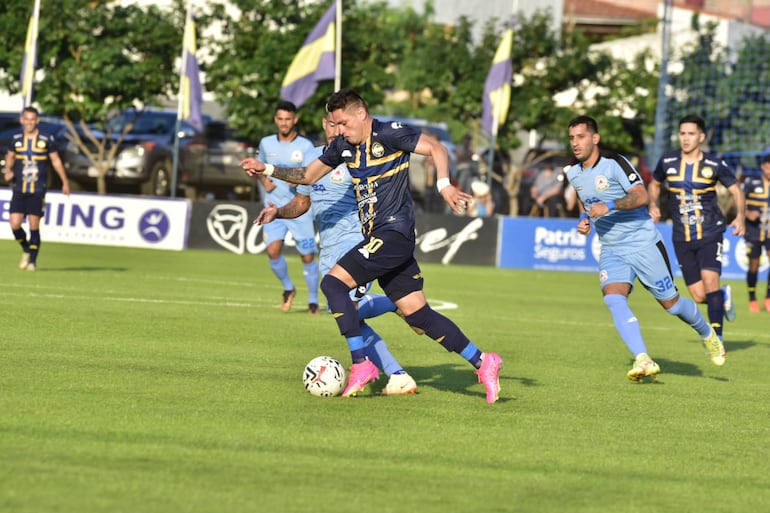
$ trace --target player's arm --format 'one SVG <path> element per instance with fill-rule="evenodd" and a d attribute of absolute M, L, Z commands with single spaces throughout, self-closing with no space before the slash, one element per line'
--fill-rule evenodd
<path fill-rule="evenodd" d="M 733 227 L 733 234 L 737 236 L 743 236 L 745 233 L 745 198 L 743 192 L 737 183 L 733 183 L 728 189 L 732 196 L 736 209 L 736 217 L 730 225 Z"/>
<path fill-rule="evenodd" d="M 49 158 L 54 169 L 58 175 L 62 183 L 62 193 L 68 196 L 70 195 L 70 188 L 68 180 L 65 169 L 57 151 L 49 153 Z"/>
<path fill-rule="evenodd" d="M 271 222 L 275 219 L 292 219 L 300 216 L 309 211 L 311 203 L 310 197 L 303 194 L 297 193 L 287 204 L 281 207 L 277 207 L 272 202 L 268 202 L 268 206 L 264 208 L 253 222 L 253 224 L 266 224 Z"/>
<path fill-rule="evenodd" d="M 585 206 L 581 200 L 578 201 L 579 209 L 579 220 L 577 228 L 578 232 L 579 233 L 585 236 L 589 234 L 591 230 L 590 218 L 588 214 L 585 210 Z"/>
<path fill-rule="evenodd" d="M 648 194 L 643 182 L 633 186 L 628 190 L 626 195 L 621 198 L 603 203 L 595 203 L 591 205 L 588 214 L 591 218 L 598 218 L 614 210 L 631 210 L 648 204 Z"/>
<path fill-rule="evenodd" d="M 460 190 L 451 184 L 449 177 L 449 161 L 448 152 L 445 146 L 436 138 L 421 134 L 413 152 L 422 155 L 432 158 L 436 171 L 436 186 L 439 192 L 445 201 L 452 209 L 456 213 L 462 215 L 464 210 L 472 199 L 471 195 Z"/>
<path fill-rule="evenodd" d="M 659 206 L 659 199 L 661 187 L 661 183 L 654 179 L 652 179 L 648 185 L 647 190 L 647 194 L 649 198 L 649 213 L 654 223 L 655 222 L 659 222 L 661 217 Z"/>
<path fill-rule="evenodd" d="M 260 174 L 267 177 L 271 176 L 291 183 L 309 185 L 314 183 L 333 169 L 317 159 L 313 160 L 307 167 L 278 167 L 271 164 L 266 164 L 253 157 L 242 160 L 240 165 L 250 177 Z"/>
<path fill-rule="evenodd" d="M 15 151 L 8 151 L 6 154 L 6 161 L 3 172 L 4 172 L 4 179 L 9 183 L 13 178 L 13 167 L 15 160 Z"/>

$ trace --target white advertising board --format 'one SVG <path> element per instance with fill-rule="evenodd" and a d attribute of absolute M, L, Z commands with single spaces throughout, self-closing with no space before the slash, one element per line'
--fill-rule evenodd
<path fill-rule="evenodd" d="M 68 197 L 58 192 L 47 192 L 46 197 L 46 212 L 41 222 L 41 237 L 46 242 L 53 242 L 149 248 L 171 250 L 181 250 L 186 248 L 190 208 L 190 201 L 185 199 L 155 198 L 74 193 Z M 12 193 L 10 189 L 0 189 L 0 239 L 14 239 L 8 224 L 10 204 Z"/>

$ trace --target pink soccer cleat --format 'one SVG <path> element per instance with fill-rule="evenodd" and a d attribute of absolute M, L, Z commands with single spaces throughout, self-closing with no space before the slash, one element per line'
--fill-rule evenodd
<path fill-rule="evenodd" d="M 380 371 L 377 368 L 371 361 L 367 359 L 360 363 L 355 363 L 351 365 L 349 376 L 348 383 L 343 392 L 341 397 L 347 397 L 352 396 L 365 388 L 367 384 L 377 379 Z"/>
<path fill-rule="evenodd" d="M 482 365 L 476 372 L 479 382 L 484 384 L 486 391 L 486 399 L 489 404 L 493 404 L 498 400 L 500 388 L 499 383 L 499 372 L 503 362 L 502 358 L 498 354 L 492 353 L 484 353 L 482 360 Z"/>

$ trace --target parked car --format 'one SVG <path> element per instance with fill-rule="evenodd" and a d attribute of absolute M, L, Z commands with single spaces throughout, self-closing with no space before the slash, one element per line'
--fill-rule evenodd
<path fill-rule="evenodd" d="M 156 196 L 169 196 L 171 192 L 177 118 L 176 111 L 168 109 L 128 109 L 107 120 L 104 131 L 93 131 L 97 139 L 110 138 L 108 145 L 120 141 L 120 147 L 114 161 L 107 172 L 106 179 L 108 184 L 131 188 L 142 194 Z M 251 193 L 252 181 L 239 166 L 240 160 L 256 153 L 257 145 L 237 135 L 221 121 L 204 116 L 204 130 L 200 132 L 183 120 L 179 125 L 177 191 L 190 199 L 206 194 L 221 196 L 237 195 L 246 197 Z M 83 155 L 74 144 L 70 144 L 66 165 L 70 179 L 85 187 L 92 188 L 96 181 L 98 171 L 93 163 L 83 164 Z M 121 141 L 120 136 L 130 124 L 130 128 Z M 75 159 L 70 153 L 77 154 Z"/>

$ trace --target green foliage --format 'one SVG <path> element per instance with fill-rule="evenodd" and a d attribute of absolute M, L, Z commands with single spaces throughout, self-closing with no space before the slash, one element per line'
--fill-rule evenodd
<path fill-rule="evenodd" d="M 739 310 L 738 322 L 726 326 L 728 359 L 724 368 L 714 368 L 692 330 L 665 311 L 640 287 L 630 298 L 653 356 L 663 369 L 657 384 L 628 382 L 631 357 L 619 339 L 593 273 L 538 272 L 422 264 L 428 298 L 458 305 L 445 311 L 481 348 L 503 355 L 500 402 L 489 406 L 471 368 L 463 359 L 414 334 L 395 314 L 370 321 L 418 384 L 418 394 L 406 397 L 381 396 L 385 376 L 354 398 L 316 398 L 303 391 L 300 378 L 305 362 L 327 353 L 349 365 L 347 347 L 330 315 L 308 316 L 302 307 L 306 297 L 301 289 L 291 313 L 278 310 L 281 291 L 264 255 L 237 255 L 221 251 L 164 251 L 54 243 L 44 243 L 36 274 L 16 270 L 20 250 L 14 241 L 1 241 L 0 274 L 7 313 L 0 342 L 0 511 L 18 513 L 99 513 L 410 512 L 430 513 L 467 512 L 608 513 L 683 512 L 752 513 L 766 511 L 770 493 L 764 442 L 768 435 L 767 314 L 747 315 L 744 284 L 732 283 Z M 300 259 L 289 255 L 290 272 L 302 282 Z"/>
<path fill-rule="evenodd" d="M 709 150 L 731 156 L 730 162 L 735 165 L 740 162 L 745 169 L 757 167 L 757 157 L 767 151 L 770 134 L 770 96 L 765 85 L 770 78 L 770 65 L 766 58 L 770 49 L 770 40 L 764 35 L 746 36 L 734 49 L 717 43 L 716 28 L 713 24 L 700 24 L 698 16 L 694 16 L 692 22 L 694 28 L 697 32 L 697 40 L 673 56 L 677 71 L 670 73 L 665 118 L 660 124 L 665 133 L 664 139 L 673 147 L 677 147 L 678 121 L 686 114 L 696 114 L 706 119 Z"/>
<path fill-rule="evenodd" d="M 153 105 L 176 94 L 178 79 L 175 63 L 181 51 L 183 16 L 179 13 L 161 11 L 155 6 L 141 8 L 136 5 L 121 6 L 114 2 L 96 2 L 85 0 L 62 0 L 58 2 L 42 2 L 38 43 L 38 77 L 43 77 L 35 85 L 35 100 L 46 113 L 78 119 L 93 120 L 103 119 L 109 110 L 126 106 L 138 101 Z M 5 31 L 6 43 L 0 51 L 0 69 L 8 70 L 2 82 L 11 92 L 18 92 L 18 71 L 21 66 L 27 23 L 31 10 L 20 5 L 31 5 L 25 0 L 12 0 L 3 4 L 9 10 L 2 15 L 3 25 L 14 23 Z"/>
<path fill-rule="evenodd" d="M 484 83 L 505 22 L 493 19 L 485 23 L 480 41 L 473 41 L 473 23 L 464 17 L 447 26 L 432 22 L 436 2 L 427 2 L 422 12 L 390 6 L 385 0 L 373 1 L 343 1 L 342 65 L 341 84 L 361 91 L 373 111 L 447 122 L 456 140 L 468 132 L 478 135 Z M 39 77 L 35 98 L 45 112 L 89 121 L 103 119 L 108 111 L 138 102 L 153 105 L 176 96 L 184 10 L 181 0 L 163 12 L 154 6 L 124 5 L 110 1 L 64 0 L 43 4 L 39 44 Z M 543 139 L 562 140 L 567 119 L 597 102 L 594 109 L 607 115 L 606 127 L 621 122 L 610 119 L 630 109 L 646 122 L 654 94 L 632 99 L 654 78 L 654 72 L 628 66 L 590 50 L 590 40 L 576 31 L 562 35 L 552 31 L 551 11 L 541 10 L 529 17 L 520 16 L 515 27 L 512 57 L 516 79 L 507 121 L 499 128 L 498 143 L 503 150 L 519 146 L 518 130 L 537 130 Z M 201 66 L 205 74 L 205 90 L 214 94 L 232 124 L 254 140 L 274 131 L 272 119 L 286 69 L 330 2 L 307 3 L 301 0 L 221 0 L 203 3 L 196 11 Z M 29 12 L 27 0 L 9 0 L 0 6 L 0 25 L 7 42 L 0 50 L 1 85 L 18 92 L 18 77 Z M 301 109 L 301 130 L 317 135 L 326 99 L 335 85 L 327 80 Z M 573 87 L 577 92 L 577 102 L 570 108 L 559 107 L 552 97 Z M 609 91 L 592 99 L 585 95 L 599 84 Z M 623 146 L 628 140 L 618 131 L 617 144 Z M 222 33 L 203 32 L 215 23 Z"/>

